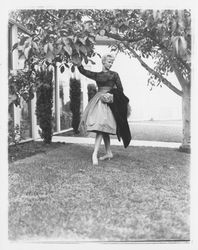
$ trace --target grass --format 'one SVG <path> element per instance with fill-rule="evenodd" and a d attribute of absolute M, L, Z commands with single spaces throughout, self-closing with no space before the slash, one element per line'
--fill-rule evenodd
<path fill-rule="evenodd" d="M 35 155 L 39 153 L 45 153 L 62 145 L 61 143 L 57 143 L 45 144 L 42 142 L 30 141 L 32 142 L 27 142 L 9 146 L 8 149 L 8 161 L 11 162 L 21 159 L 23 159 L 30 156 Z"/>
<path fill-rule="evenodd" d="M 112 147 L 115 157 L 109 161 L 100 162 L 99 166 L 92 166 L 90 158 L 93 147 L 86 145 L 64 144 L 53 144 L 49 147 L 42 147 L 43 152 L 14 162 L 10 162 L 9 167 L 9 240 L 47 240 L 56 239 L 60 240 L 127 241 L 158 240 L 189 240 L 189 154 L 181 153 L 173 149 L 163 148 L 137 147 Z M 104 153 L 101 147 L 100 155 Z"/>
<path fill-rule="evenodd" d="M 154 121 L 150 121 L 152 122 L 142 123 L 135 123 L 135 122 L 130 124 L 131 134 L 132 134 L 133 140 L 138 140 L 157 141 L 172 142 L 176 142 L 181 143 L 182 141 L 182 128 L 181 124 L 177 124 L 177 126 L 174 126 L 174 124 L 169 124 L 168 122 L 164 121 L 160 123 L 161 122 Z"/>

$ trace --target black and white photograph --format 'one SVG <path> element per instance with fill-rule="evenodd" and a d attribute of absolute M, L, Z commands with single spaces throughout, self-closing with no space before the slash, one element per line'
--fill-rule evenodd
<path fill-rule="evenodd" d="M 79 248 L 91 243 L 102 249 L 105 244 L 140 246 L 148 246 L 154 250 L 169 244 L 179 248 L 190 247 L 194 240 L 191 228 L 194 224 L 192 204 L 193 184 L 191 186 L 193 148 L 192 123 L 194 119 L 192 110 L 195 78 L 195 37 L 194 11 L 191 6 L 178 6 L 133 5 L 109 4 L 98 7 L 93 4 L 68 6 L 63 0 L 60 6 L 43 4 L 15 7 L 10 5 L 5 14 L 6 61 L 2 61 L 6 77 L 4 82 L 5 96 L 4 114 L 5 132 L 0 132 L 5 141 L 2 153 L 6 151 L 7 158 L 2 167 L 7 168 L 4 178 L 7 184 L 3 189 L 7 213 L 5 232 L 8 243 L 19 248 L 20 244 L 26 243 L 25 249 L 29 249 L 28 244 L 33 244 L 36 250 L 40 243 L 65 247 L 70 244 L 78 244 Z"/>

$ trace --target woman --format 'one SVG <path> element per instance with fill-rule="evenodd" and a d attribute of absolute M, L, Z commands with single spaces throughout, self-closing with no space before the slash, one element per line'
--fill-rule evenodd
<path fill-rule="evenodd" d="M 102 72 L 94 72 L 84 69 L 81 63 L 77 65 L 79 70 L 81 74 L 96 81 L 98 87 L 98 91 L 96 95 L 91 99 L 86 108 L 83 114 L 79 127 L 85 131 L 94 132 L 96 133 L 95 143 L 94 150 L 92 155 L 92 159 L 93 165 L 98 165 L 98 157 L 98 153 L 102 138 L 103 138 L 105 146 L 106 154 L 99 158 L 100 160 L 111 159 L 113 156 L 110 146 L 110 134 L 115 135 L 116 133 L 116 122 L 113 114 L 108 104 L 103 101 L 102 98 L 105 93 L 109 92 L 112 88 L 116 88 L 123 92 L 123 88 L 118 73 L 110 70 L 114 61 L 112 54 L 107 54 L 102 57 Z"/>

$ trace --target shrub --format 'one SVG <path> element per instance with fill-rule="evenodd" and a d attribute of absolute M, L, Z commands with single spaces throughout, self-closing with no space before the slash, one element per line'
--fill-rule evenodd
<path fill-rule="evenodd" d="M 17 72 L 9 72 L 8 84 L 9 88 L 9 96 L 12 100 L 13 97 L 15 97 L 12 101 L 16 106 L 20 105 L 20 99 L 21 97 L 27 102 L 34 98 L 34 92 L 35 78 L 35 74 L 32 72 L 34 71 L 17 70 Z"/>
<path fill-rule="evenodd" d="M 80 113 L 81 95 L 81 85 L 80 81 L 74 78 L 71 78 L 70 81 L 70 107 L 72 114 L 72 128 L 74 129 L 74 133 L 79 133 L 78 126 L 79 128 L 80 118 Z"/>
<path fill-rule="evenodd" d="M 43 138 L 44 142 L 47 143 L 51 143 L 52 136 L 53 132 L 52 127 L 53 127 L 52 118 L 53 95 L 53 81 L 52 83 L 53 75 L 53 71 L 41 71 L 39 74 L 39 79 L 40 83 L 37 88 L 37 95 L 36 112 L 38 123 L 41 129 L 40 134 L 41 138 Z"/>
<path fill-rule="evenodd" d="M 88 92 L 88 101 L 89 101 L 93 98 L 97 91 L 96 89 L 96 85 L 94 84 L 88 84 L 87 88 Z"/>
<path fill-rule="evenodd" d="M 8 143 L 9 145 L 13 144 L 15 145 L 19 144 L 20 141 L 24 139 L 24 127 L 22 126 L 17 125 L 19 124 L 15 125 L 14 126 L 14 121 L 12 120 L 11 119 L 8 123 Z"/>
<path fill-rule="evenodd" d="M 61 130 L 70 128 L 71 126 L 72 116 L 71 112 L 64 112 L 64 110 L 60 116 Z"/>

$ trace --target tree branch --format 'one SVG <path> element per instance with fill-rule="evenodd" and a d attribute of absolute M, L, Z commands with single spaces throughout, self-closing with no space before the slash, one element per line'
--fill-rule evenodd
<path fill-rule="evenodd" d="M 169 51 L 167 47 L 165 46 L 164 45 L 164 44 L 157 40 L 156 40 L 154 36 L 152 36 L 148 35 L 149 38 L 158 45 L 161 49 L 161 50 L 165 50 L 167 52 Z M 178 61 L 184 66 L 189 73 L 191 72 L 191 68 L 186 62 L 181 59 L 183 58 L 181 58 L 176 55 L 177 56 L 175 56 Z M 170 58 L 168 55 L 169 59 L 170 59 Z M 167 53 L 166 54 L 167 56 Z"/>
<path fill-rule="evenodd" d="M 47 9 L 46 14 L 48 14 L 53 18 L 54 18 L 55 21 L 59 20 L 58 19 L 58 17 L 57 17 L 50 12 L 50 10 L 48 10 Z"/>
<path fill-rule="evenodd" d="M 106 31 L 105 29 L 105 36 L 110 37 L 108 38 L 112 38 L 119 41 L 124 42 L 128 42 L 130 43 L 137 42 L 141 40 L 145 39 L 145 35 L 144 37 L 140 36 L 133 39 L 131 39 L 124 37 L 119 36 L 121 35 L 111 33 Z"/>
<path fill-rule="evenodd" d="M 183 64 L 183 66 L 187 69 L 190 74 L 191 71 L 191 67 L 184 61 L 180 58 L 179 57 L 175 57 L 181 62 L 179 63 Z"/>
<path fill-rule="evenodd" d="M 177 66 L 175 62 L 168 56 L 166 52 L 163 51 L 163 52 L 165 55 L 166 56 L 167 56 L 171 66 L 174 71 L 177 78 L 182 88 L 184 88 L 186 84 L 187 85 L 188 85 L 188 81 L 185 80 Z"/>
<path fill-rule="evenodd" d="M 170 82 L 160 74 L 148 66 L 135 51 L 134 49 L 125 44 L 125 46 L 135 57 L 147 71 L 155 76 L 159 79 L 160 79 L 160 81 L 170 89 L 177 94 L 177 95 L 182 96 L 182 91 L 177 88 Z"/>
<path fill-rule="evenodd" d="M 125 37 L 122 37 L 117 34 L 113 34 L 109 32 L 105 31 L 105 36 L 109 37 L 110 38 L 124 42 L 128 42 L 130 43 L 137 42 L 146 38 L 147 37 L 149 38 L 159 46 L 161 50 L 166 50 L 164 51 L 168 52 L 168 48 L 161 43 L 160 41 L 156 40 L 154 36 L 150 36 L 148 33 L 147 35 L 142 37 L 143 36 L 140 36 L 134 39 L 129 39 Z M 191 70 L 191 69 L 189 65 L 180 58 L 177 55 L 176 58 L 186 69 L 190 74 Z M 168 57 L 170 61 L 171 59 L 167 54 L 166 52 L 166 54 Z M 173 67 L 176 68 L 176 66 Z M 183 79 L 184 81 L 186 80 L 184 79 Z M 176 74 L 176 71 L 175 72 Z"/>

